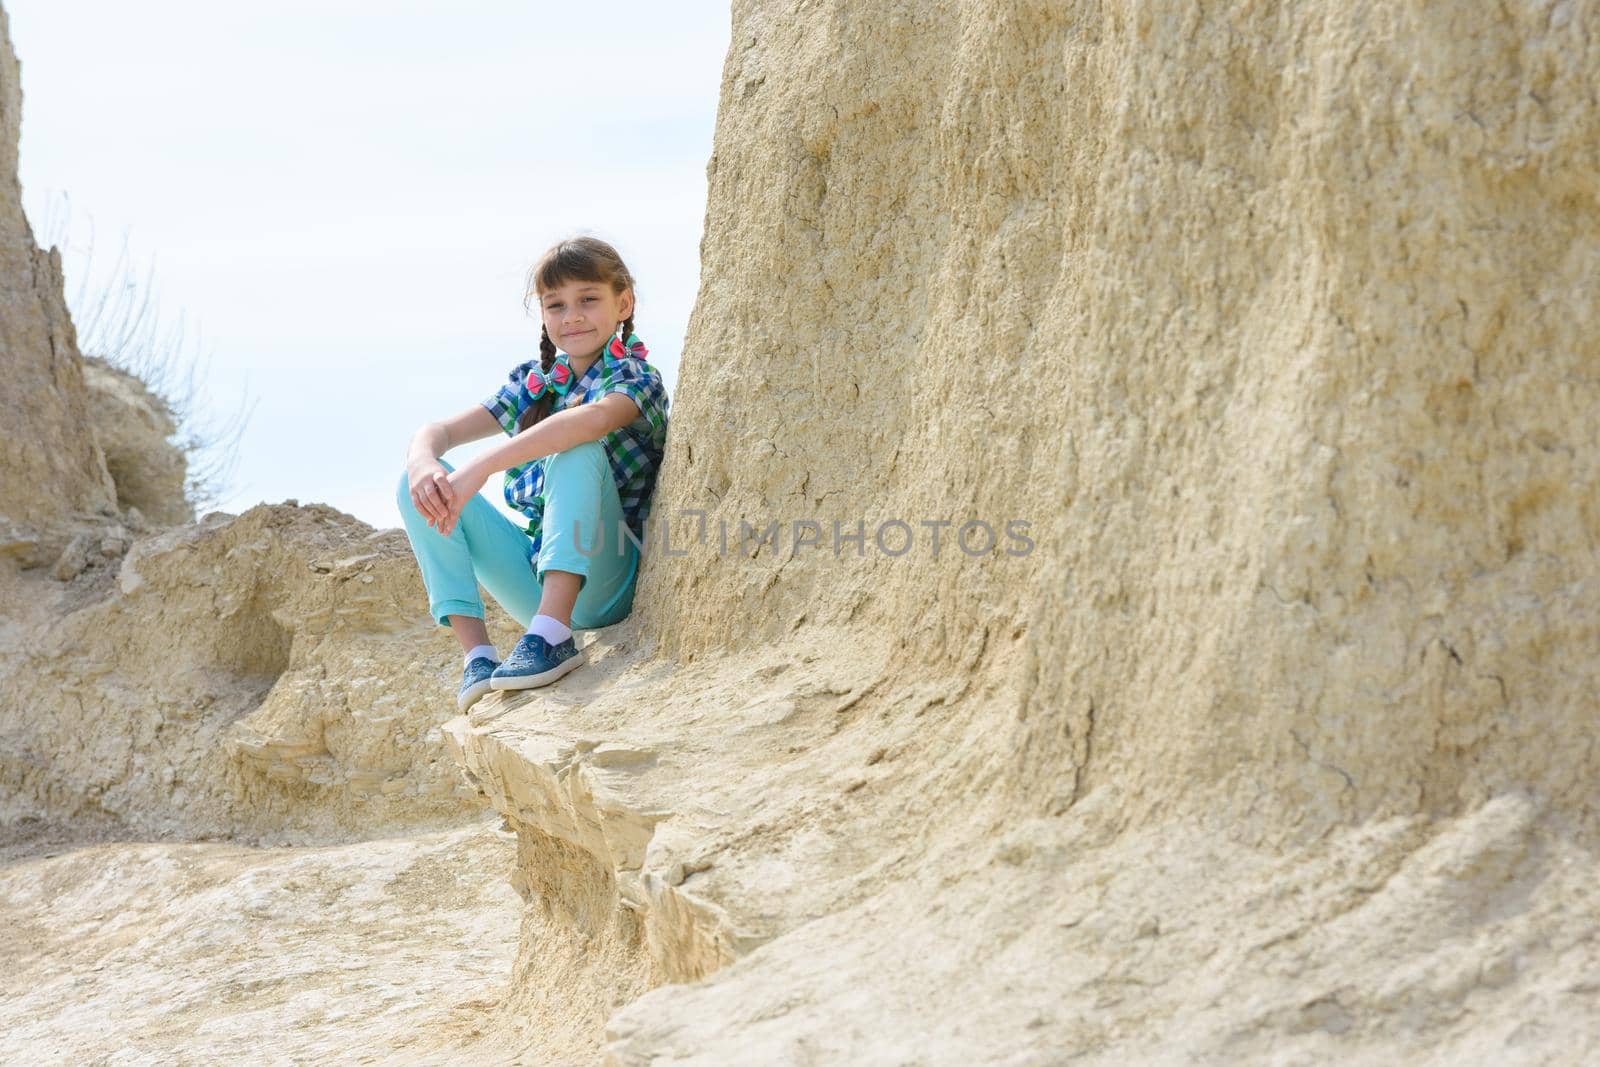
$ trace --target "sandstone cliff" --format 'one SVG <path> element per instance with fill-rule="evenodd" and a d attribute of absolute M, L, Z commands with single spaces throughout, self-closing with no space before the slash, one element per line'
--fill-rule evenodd
<path fill-rule="evenodd" d="M 7 372 L 0 384 L 0 402 L 6 413 L 6 431 L 0 437 L 0 490 L 11 532 L 0 530 L 0 543 L 12 545 L 11 554 L 31 548 L 40 526 L 57 526 L 73 515 L 116 514 L 115 490 L 91 429 L 93 412 L 70 318 L 64 302 L 59 253 L 38 248 L 22 207 L 17 162 L 22 100 L 19 65 L 9 45 L 8 26 L 0 12 L 0 35 L 6 36 L 6 47 L 0 49 L 0 349 L 5 355 Z"/>
<path fill-rule="evenodd" d="M 355 870 L 383 866 L 361 835 L 464 825 L 475 793 L 514 830 L 521 920 L 506 986 L 428 1032 L 452 1050 L 542 1063 L 1571 1062 L 1599 1042 L 1595 716 L 1597 391 L 1591 332 L 1600 259 L 1600 64 L 1592 3 L 1158 9 L 1112 4 L 737 3 L 722 86 L 696 305 L 654 515 L 671 523 L 672 549 L 648 554 L 632 619 L 594 635 L 590 664 L 556 686 L 448 719 L 453 649 L 416 610 L 422 591 L 397 532 L 370 532 L 330 509 L 280 504 L 147 536 L 66 582 L 8 563 L 7 617 L 5 811 L 157 832 L 333 842 Z M 207 1015 L 146 1007 L 148 1048 L 231 1050 L 249 1004 Z M 361 998 L 325 970 L 284 1054 L 360 1050 L 338 1021 Z M 335 880 L 273 874 L 259 921 L 321 929 L 290 886 Z M 92 1056 L 122 1047 L 57 1022 L 23 1033 Z M 437 958 L 395 957 L 419 976 L 479 970 L 440 938 Z M 361 1015 L 372 1049 L 394 1052 L 393 1022 Z M 432 872 L 452 845 L 417 837 Z M 88 861 L 69 858 L 45 873 L 85 879 Z M 159 863 L 142 855 L 122 862 L 159 884 Z M 819 542 L 795 545 L 795 521 L 816 522 Z M 122 960 L 122 983 L 165 971 Z M 959 528 L 980 520 L 1000 535 L 989 545 Z"/>
<path fill-rule="evenodd" d="M 184 499 L 185 455 L 168 440 L 176 429 L 168 407 L 135 378 L 100 360 L 86 360 L 78 353 L 76 334 L 64 301 L 60 252 L 38 248 L 22 207 L 17 161 L 22 101 L 19 64 L 9 45 L 8 22 L 0 11 L 0 118 L 0 348 L 7 372 L 0 384 L 0 404 L 6 412 L 6 432 L 0 436 L 0 553 L 33 565 L 55 562 L 68 550 L 68 570 L 82 570 L 84 558 L 98 545 L 95 534 L 123 519 L 142 530 L 148 522 L 163 526 L 194 519 L 193 510 Z M 126 541 L 125 529 L 112 535 Z"/>

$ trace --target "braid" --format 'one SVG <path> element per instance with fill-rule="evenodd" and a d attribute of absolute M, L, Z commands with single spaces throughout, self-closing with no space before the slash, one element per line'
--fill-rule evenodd
<path fill-rule="evenodd" d="M 622 339 L 625 350 L 628 343 L 628 339 L 634 332 L 634 318 L 631 313 L 622 324 Z"/>
<path fill-rule="evenodd" d="M 548 415 L 552 402 L 551 396 L 546 395 L 526 409 L 518 420 L 517 429 L 519 433 L 540 421 Z M 545 328 L 541 325 L 540 356 L 540 365 L 541 373 L 548 374 L 555 361 L 556 349 Z"/>

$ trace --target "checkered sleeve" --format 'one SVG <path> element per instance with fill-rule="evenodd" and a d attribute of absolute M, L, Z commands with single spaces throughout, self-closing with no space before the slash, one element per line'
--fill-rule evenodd
<path fill-rule="evenodd" d="M 643 418 L 647 420 L 653 432 L 658 433 L 664 429 L 667 416 L 668 398 L 660 373 L 653 365 L 637 358 L 624 360 L 613 370 L 598 399 L 614 393 L 620 393 L 633 399 Z"/>
<path fill-rule="evenodd" d="M 533 360 L 521 363 L 511 370 L 507 381 L 493 394 L 482 401 L 482 405 L 491 413 L 508 436 L 514 436 L 517 431 L 517 422 L 531 402 L 526 383 L 527 372 L 539 362 Z"/>

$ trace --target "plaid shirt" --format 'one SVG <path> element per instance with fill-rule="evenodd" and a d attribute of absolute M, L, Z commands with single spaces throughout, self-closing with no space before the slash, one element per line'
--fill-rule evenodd
<path fill-rule="evenodd" d="M 667 429 L 669 399 L 658 370 L 642 357 L 630 355 L 619 359 L 604 351 L 551 409 L 550 415 L 618 392 L 631 397 L 641 414 L 631 423 L 601 438 L 619 495 L 624 518 L 637 539 L 644 541 L 644 525 L 649 513 L 657 472 L 663 456 Z M 547 457 L 508 469 L 504 476 L 504 496 L 507 504 L 529 517 L 525 530 L 533 540 L 533 552 L 537 555 L 542 537 L 544 467 Z M 533 402 L 526 385 L 527 372 L 540 366 L 537 356 L 512 368 L 507 383 L 481 403 L 494 415 L 507 436 L 516 436 L 518 419 Z"/>

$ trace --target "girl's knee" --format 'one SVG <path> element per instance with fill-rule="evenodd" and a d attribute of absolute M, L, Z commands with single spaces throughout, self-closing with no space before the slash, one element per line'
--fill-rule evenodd
<path fill-rule="evenodd" d="M 580 443 L 560 452 L 554 453 L 552 457 L 574 455 L 589 453 L 603 455 L 603 447 L 600 440 L 596 439 Z"/>
<path fill-rule="evenodd" d="M 399 477 L 396 490 L 396 501 L 402 511 L 413 507 L 410 486 L 410 470 L 404 469 Z M 441 458 L 437 461 L 447 471 L 453 473 L 455 468 L 449 463 Z"/>
<path fill-rule="evenodd" d="M 396 502 L 401 514 L 405 515 L 409 513 L 421 516 L 422 514 L 415 504 L 411 493 L 409 472 L 404 472 L 400 477 L 396 489 Z"/>
<path fill-rule="evenodd" d="M 603 446 L 599 440 L 593 440 L 576 445 L 560 452 L 551 454 L 546 461 L 546 470 L 547 476 L 551 466 L 558 463 L 565 465 L 576 462 L 589 464 L 604 463 L 606 458 Z"/>

